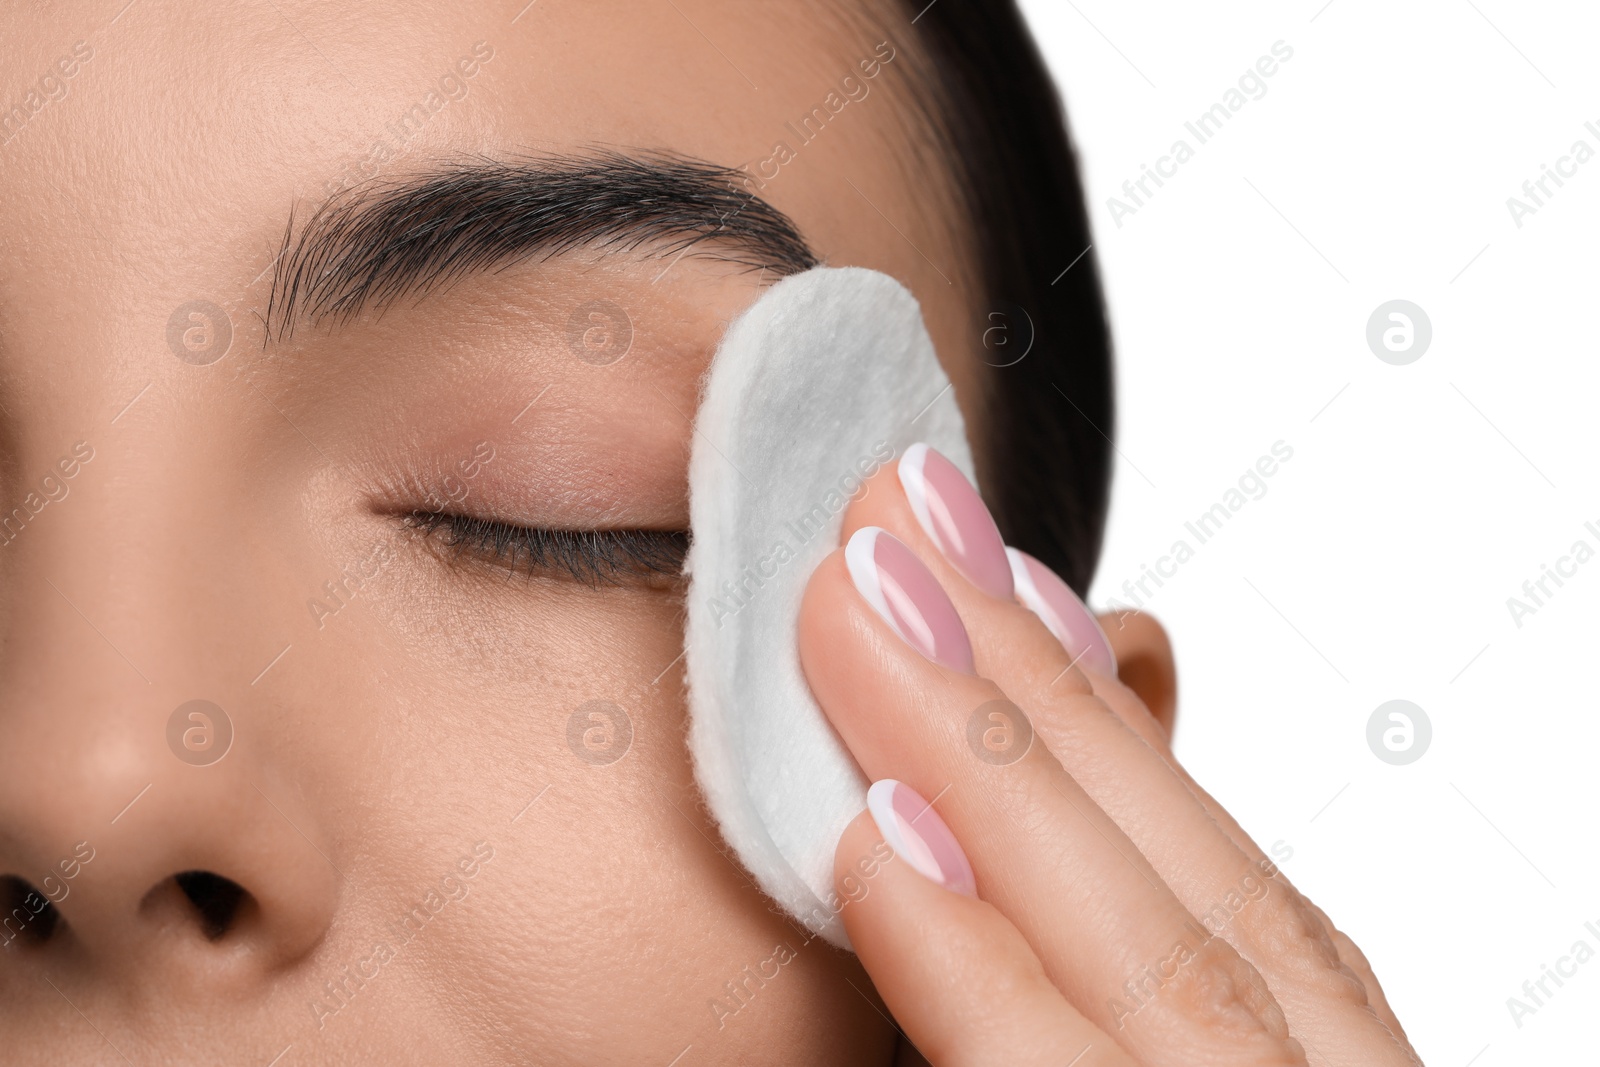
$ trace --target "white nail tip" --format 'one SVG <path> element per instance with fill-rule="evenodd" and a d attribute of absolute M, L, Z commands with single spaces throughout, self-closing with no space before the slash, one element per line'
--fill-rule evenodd
<path fill-rule="evenodd" d="M 845 547 L 845 559 L 852 582 L 858 592 L 869 604 L 901 637 L 905 637 L 896 623 L 882 589 L 879 570 L 875 557 L 876 542 L 880 534 L 885 533 L 881 528 L 868 526 L 857 530 L 848 540 Z"/>
<path fill-rule="evenodd" d="M 883 779 L 870 785 L 867 796 L 867 806 L 880 832 L 897 855 L 905 860 L 922 875 L 937 884 L 944 885 L 944 875 L 937 861 L 918 833 L 893 808 L 894 792 L 898 784 L 894 779 Z"/>
<path fill-rule="evenodd" d="M 1065 646 L 1068 637 L 1062 632 L 1061 621 L 1040 594 L 1030 572 L 1023 553 L 1007 545 L 1005 550 L 1013 580 L 1016 599 L 1041 619 L 1052 634 Z"/>
<path fill-rule="evenodd" d="M 1070 655 L 1078 659 L 1085 659 L 1092 665 L 1111 674 L 1116 674 L 1115 656 L 1110 649 L 1110 644 L 1096 618 L 1085 607 L 1082 614 L 1098 639 L 1098 646 L 1102 653 L 1097 654 L 1080 646 L 1083 642 L 1074 637 L 1067 622 L 1041 592 L 1034 580 L 1025 554 L 1014 548 L 1007 546 L 1005 550 L 1013 579 L 1014 590 L 1017 601 L 1034 613 Z"/>
<path fill-rule="evenodd" d="M 921 527 L 941 550 L 945 549 L 930 513 L 925 472 L 925 465 L 930 449 L 926 443 L 918 442 L 908 447 L 897 465 L 897 474 L 910 506 Z"/>

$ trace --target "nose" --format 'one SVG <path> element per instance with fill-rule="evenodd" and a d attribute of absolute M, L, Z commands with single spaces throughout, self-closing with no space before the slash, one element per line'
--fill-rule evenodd
<path fill-rule="evenodd" d="M 113 616 L 117 610 L 80 593 L 78 604 L 44 575 L 21 574 L 0 609 L 6 638 L 0 651 L 0 858 L 0 950 L 15 966 L 48 969 L 51 960 L 69 960 L 98 979 L 214 993 L 229 985 L 240 991 L 309 953 L 327 932 L 342 880 L 317 812 L 292 774 L 267 755 L 261 714 L 240 696 L 173 691 L 162 678 L 145 678 L 89 620 L 97 605 Z M 210 675 L 199 669 L 171 672 L 193 681 Z"/>

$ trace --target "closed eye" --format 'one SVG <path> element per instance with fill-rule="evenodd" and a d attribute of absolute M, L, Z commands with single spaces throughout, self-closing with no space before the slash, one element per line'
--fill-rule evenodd
<path fill-rule="evenodd" d="M 532 577 L 555 575 L 593 586 L 638 583 L 652 584 L 681 577 L 690 541 L 688 531 L 633 529 L 563 529 L 526 527 L 499 521 L 428 510 L 416 510 L 405 516 L 406 526 L 437 539 L 459 557 L 491 564 Z"/>

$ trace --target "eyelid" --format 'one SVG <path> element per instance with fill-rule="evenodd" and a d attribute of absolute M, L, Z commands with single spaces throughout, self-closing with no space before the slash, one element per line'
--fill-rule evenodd
<path fill-rule="evenodd" d="M 405 515 L 405 525 L 427 536 L 443 534 L 444 544 L 459 556 L 469 556 L 535 577 L 554 573 L 588 585 L 621 585 L 631 582 L 680 578 L 691 538 L 687 531 L 634 529 L 565 529 L 520 526 L 498 520 L 420 509 Z"/>

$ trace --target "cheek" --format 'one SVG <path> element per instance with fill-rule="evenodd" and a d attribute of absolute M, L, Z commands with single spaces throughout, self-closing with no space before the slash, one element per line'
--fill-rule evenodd
<path fill-rule="evenodd" d="M 639 731 L 629 757 L 599 772 L 586 764 L 573 775 L 551 767 L 553 785 L 507 836 L 501 871 L 487 868 L 473 899 L 497 915 L 492 954 L 476 957 L 481 987 L 457 992 L 464 1010 L 483 1010 L 482 997 L 494 997 L 490 1013 L 523 1033 L 548 1032 L 551 1042 L 570 1041 L 571 1029 L 551 1022 L 602 1014 L 612 1048 L 671 1059 L 686 1044 L 723 1049 L 735 1062 L 776 1041 L 822 1042 L 794 1062 L 844 1062 L 844 1048 L 856 1053 L 881 1037 L 873 1010 L 841 978 L 865 989 L 857 961 L 817 940 L 807 941 L 752 888 L 743 872 L 719 851 L 717 832 L 703 816 L 676 741 L 658 746 L 652 734 L 680 735 L 681 720 Z M 852 1041 L 830 1056 L 821 1051 L 838 1033 L 818 1034 L 817 1019 L 826 1018 Z M 795 954 L 779 969 L 769 963 L 780 944 Z M 728 992 L 731 983 L 746 990 L 742 1003 Z M 537 979 L 528 970 L 529 959 L 539 960 Z M 661 1048 L 663 1034 L 677 1045 Z"/>
<path fill-rule="evenodd" d="M 472 603 L 429 621 L 425 641 L 395 636 L 400 614 L 445 599 L 422 568 L 397 563 L 395 585 L 373 594 L 367 617 L 345 639 L 353 674 L 394 680 L 389 691 L 369 694 L 388 771 L 369 783 L 364 808 L 381 814 L 367 838 L 398 843 L 380 861 L 390 897 L 402 900 L 451 871 L 475 839 L 493 846 L 463 901 L 450 903 L 433 919 L 417 991 L 447 1013 L 516 1033 L 521 1047 L 593 1055 L 574 1034 L 603 1029 L 608 1053 L 669 1062 L 685 1044 L 707 1042 L 741 1057 L 798 1032 L 820 1044 L 798 1060 L 841 1063 L 849 1046 L 827 1047 L 847 1034 L 858 1049 L 880 1039 L 881 1022 L 839 974 L 864 982 L 852 958 L 804 938 L 755 889 L 722 849 L 695 788 L 686 750 L 679 600 L 664 594 L 599 594 L 567 585 L 500 584 L 497 592 L 454 597 Z M 709 1004 L 785 942 L 796 952 L 750 1004 L 720 1020 Z M 439 862 L 419 861 L 410 841 L 439 842 Z M 816 1028 L 817 1017 L 840 1021 L 840 1027 Z"/>

